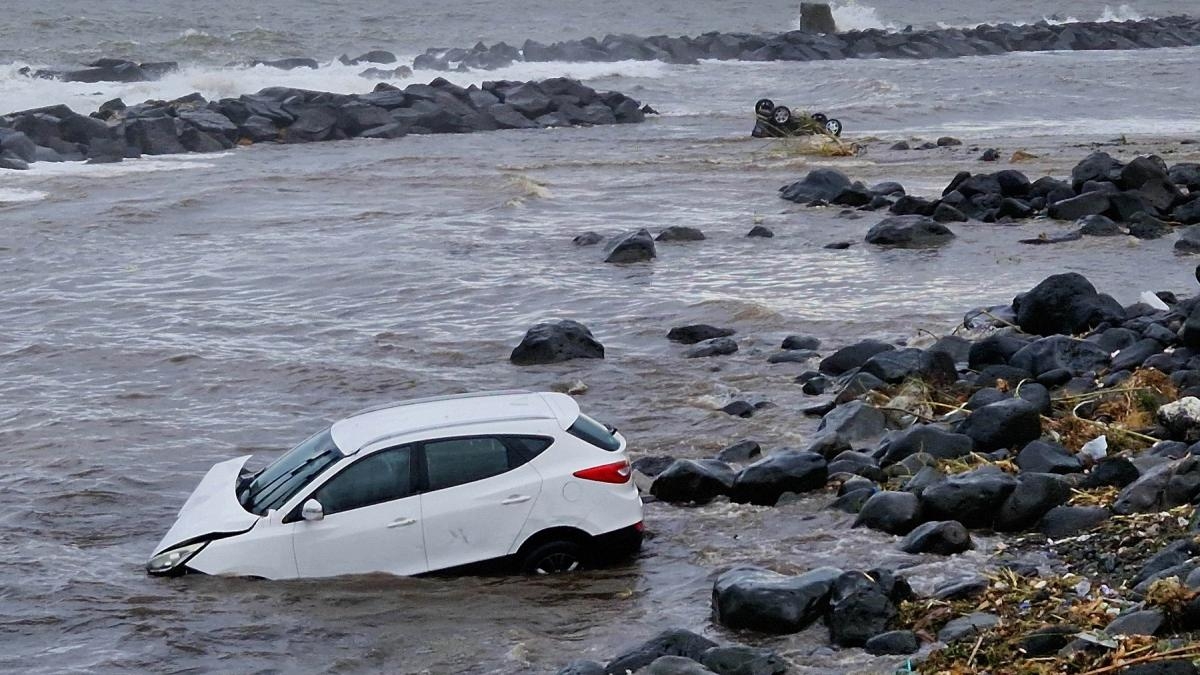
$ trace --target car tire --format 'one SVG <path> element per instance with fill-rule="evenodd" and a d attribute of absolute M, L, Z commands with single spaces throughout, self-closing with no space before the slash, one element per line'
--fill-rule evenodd
<path fill-rule="evenodd" d="M 823 126 L 828 122 L 828 117 L 824 113 L 818 112 L 811 115 L 811 118 L 819 124 Z"/>
<path fill-rule="evenodd" d="M 824 124 L 827 131 L 835 136 L 840 137 L 842 130 L 842 124 L 835 117 L 827 120 Z"/>
<path fill-rule="evenodd" d="M 588 557 L 585 548 L 574 541 L 558 540 L 544 543 L 533 548 L 521 559 L 520 570 L 523 574 L 536 575 L 543 575 L 569 573 L 587 567 Z"/>
<path fill-rule="evenodd" d="M 772 122 L 776 125 L 781 127 L 790 123 L 792 119 L 792 115 L 790 109 L 785 106 L 777 106 L 772 112 L 771 116 Z"/>
<path fill-rule="evenodd" d="M 757 116 L 764 117 L 769 117 L 774 110 L 775 106 L 771 99 L 764 98 L 757 101 L 755 105 L 755 112 Z"/>

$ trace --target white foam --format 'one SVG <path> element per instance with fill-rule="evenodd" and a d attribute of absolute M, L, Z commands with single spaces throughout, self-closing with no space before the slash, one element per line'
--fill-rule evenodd
<path fill-rule="evenodd" d="M 30 202 L 39 201 L 46 197 L 47 193 L 35 190 L 28 190 L 13 188 L 0 188 L 0 205 L 14 203 Z M 11 171 L 4 171 L 1 175 L 16 173 Z"/>
<path fill-rule="evenodd" d="M 841 3 L 831 3 L 831 9 L 837 30 L 841 32 L 872 29 L 895 30 L 896 26 L 890 22 L 886 22 L 880 17 L 876 8 L 860 3 L 855 0 L 849 0 Z M 792 22 L 792 28 L 798 30 L 801 25 L 801 19 L 798 15 Z"/>
<path fill-rule="evenodd" d="M 142 173 L 202 169 L 216 167 L 214 160 L 231 155 L 232 151 L 228 152 L 184 155 L 146 156 L 135 159 L 127 159 L 121 162 L 113 163 L 88 164 L 84 162 L 39 162 L 31 164 L 28 170 L 19 172 L 18 176 L 43 177 L 70 175 L 83 175 L 100 178 Z M 0 190 L 0 202 L 4 193 Z"/>
<path fill-rule="evenodd" d="M 30 78 L 17 73 L 19 65 L 0 66 L 0 90 L 4 91 L 4 109 L 0 114 L 62 103 L 81 113 L 89 113 L 109 99 L 120 98 L 128 105 L 155 99 L 168 100 L 198 92 L 210 100 L 253 93 L 267 87 L 282 86 L 340 93 L 366 93 L 380 80 L 363 78 L 358 74 L 368 67 L 363 65 L 349 66 L 333 61 L 315 69 L 282 70 L 266 66 L 234 67 L 190 66 L 168 74 L 158 81 L 130 83 L 103 82 L 97 83 L 79 83 Z M 676 67 L 657 61 L 619 61 L 610 63 L 520 62 L 493 71 L 446 72 L 418 71 L 410 78 L 383 80 L 402 87 L 415 82 L 427 82 L 438 75 L 463 86 L 496 79 L 529 80 L 563 76 L 586 81 L 618 77 L 659 79 Z"/>

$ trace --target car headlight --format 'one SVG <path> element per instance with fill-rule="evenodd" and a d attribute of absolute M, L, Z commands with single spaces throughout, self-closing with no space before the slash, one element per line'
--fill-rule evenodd
<path fill-rule="evenodd" d="M 206 540 L 171 549 L 154 556 L 148 561 L 146 568 L 148 573 L 154 575 L 165 575 L 182 572 L 182 566 L 204 548 L 210 542 Z"/>

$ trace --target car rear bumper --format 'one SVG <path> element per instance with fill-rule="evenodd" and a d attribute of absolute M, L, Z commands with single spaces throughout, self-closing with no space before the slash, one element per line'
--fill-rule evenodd
<path fill-rule="evenodd" d="M 638 523 L 613 531 L 594 536 L 592 542 L 593 552 L 596 557 L 602 561 L 607 561 L 619 559 L 631 556 L 639 551 L 643 542 L 644 532 L 643 522 Z"/>

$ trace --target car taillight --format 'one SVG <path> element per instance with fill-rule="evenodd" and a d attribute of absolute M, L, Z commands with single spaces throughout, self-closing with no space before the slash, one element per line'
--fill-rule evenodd
<path fill-rule="evenodd" d="M 622 484 L 628 482 L 631 478 L 631 469 L 628 461 L 620 461 L 584 469 L 574 472 L 574 476 L 582 479 L 615 484 Z"/>

